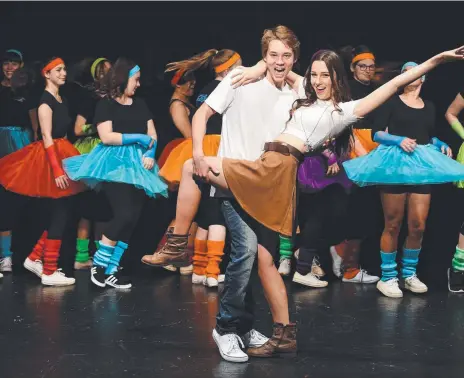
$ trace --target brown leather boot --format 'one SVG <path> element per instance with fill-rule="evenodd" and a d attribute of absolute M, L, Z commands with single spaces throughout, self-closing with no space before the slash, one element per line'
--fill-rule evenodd
<path fill-rule="evenodd" d="M 189 234 L 183 235 L 178 235 L 171 233 L 166 233 L 166 244 L 158 251 L 151 255 L 144 256 L 141 261 L 148 265 L 161 267 L 169 265 L 176 267 L 185 267 L 191 265 L 190 256 L 187 247 Z"/>
<path fill-rule="evenodd" d="M 273 335 L 265 344 L 257 348 L 249 348 L 246 353 L 251 357 L 259 357 L 263 358 L 278 357 L 296 357 L 297 353 L 296 328 L 296 323 L 291 323 L 285 326 L 279 323 L 275 323 L 273 327 Z"/>
<path fill-rule="evenodd" d="M 169 226 L 167 230 L 158 244 L 158 245 L 155 251 L 156 252 L 160 251 L 163 248 L 167 241 L 167 236 L 168 234 L 172 234 L 174 232 L 174 228 L 173 226 Z"/>

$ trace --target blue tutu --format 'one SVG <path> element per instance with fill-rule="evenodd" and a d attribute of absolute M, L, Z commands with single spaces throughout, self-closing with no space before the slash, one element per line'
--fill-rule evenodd
<path fill-rule="evenodd" d="M 406 152 L 398 146 L 389 146 L 381 145 L 376 149 L 366 155 L 343 163 L 348 178 L 360 186 L 377 185 L 405 185 L 438 184 L 460 181 L 464 179 L 464 166 L 443 154 L 438 148 L 430 144 L 426 145 L 418 145 L 415 150 L 411 153 Z"/>
<path fill-rule="evenodd" d="M 0 158 L 1 158 L 20 149 L 24 147 L 32 142 L 31 134 L 30 130 L 21 127 L 15 126 L 7 126 L 5 127 L 0 127 Z"/>
<path fill-rule="evenodd" d="M 161 196 L 168 197 L 167 186 L 158 174 L 159 169 L 157 163 L 152 170 L 145 169 L 142 164 L 142 156 L 144 152 L 143 148 L 138 145 L 111 146 L 101 143 L 94 148 L 90 153 L 65 159 L 63 161 L 63 167 L 69 177 L 74 181 L 82 181 L 91 188 L 98 190 L 102 182 L 111 182 L 131 184 L 140 189 L 143 189 L 148 196 L 153 197 Z"/>

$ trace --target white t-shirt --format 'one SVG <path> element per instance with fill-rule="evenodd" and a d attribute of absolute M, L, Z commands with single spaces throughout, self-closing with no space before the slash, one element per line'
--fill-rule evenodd
<path fill-rule="evenodd" d="M 338 136 L 344 129 L 358 120 L 359 118 L 355 116 L 353 112 L 356 105 L 360 100 L 346 102 L 337 104 L 339 109 L 335 107 L 332 101 L 326 101 L 318 100 L 309 107 L 301 107 L 296 110 L 291 120 L 282 131 L 282 133 L 292 135 L 302 140 L 309 149 L 314 149 L 322 145 L 327 139 Z M 304 86 L 303 80 L 301 80 L 298 89 L 298 94 L 300 98 L 305 97 Z"/>
<path fill-rule="evenodd" d="M 221 82 L 205 101 L 211 108 L 222 115 L 222 124 L 221 139 L 217 156 L 254 161 L 262 154 L 266 142 L 274 140 L 281 132 L 283 127 L 290 117 L 290 110 L 294 101 L 299 96 L 287 85 L 280 90 L 270 83 L 266 78 L 254 83 L 234 89 L 231 85 L 231 78 L 232 70 Z M 231 193 L 211 187 L 211 195 L 219 197 L 229 197 Z"/>
<path fill-rule="evenodd" d="M 211 108 L 222 115 L 222 129 L 220 145 L 217 156 L 254 161 L 262 154 L 265 142 L 274 140 L 281 132 L 285 124 L 290 118 L 289 111 L 298 94 L 287 85 L 280 90 L 270 83 L 266 78 L 254 83 L 234 89 L 231 84 L 230 72 L 209 96 L 205 101 Z"/>

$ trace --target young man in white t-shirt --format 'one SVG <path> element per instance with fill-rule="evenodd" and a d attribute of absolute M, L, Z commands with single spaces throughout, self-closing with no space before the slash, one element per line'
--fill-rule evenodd
<path fill-rule="evenodd" d="M 217 323 L 213 336 L 224 359 L 235 362 L 246 362 L 249 356 L 241 350 L 240 345 L 254 349 L 252 355 L 262 357 L 270 357 L 284 353 L 296 352 L 295 327 L 289 320 L 287 293 L 283 281 L 274 264 L 274 254 L 278 253 L 278 234 L 266 228 L 250 217 L 238 204 L 230 193 L 215 193 L 224 198 L 221 206 L 232 241 L 231 256 L 226 272 Z M 291 30 L 282 25 L 265 31 L 262 40 L 262 53 L 267 69 L 266 76 L 259 81 L 234 89 L 231 82 L 235 71 L 225 77 L 195 114 L 193 121 L 193 151 L 195 171 L 199 177 L 205 179 L 210 168 L 203 158 L 203 140 L 208 119 L 217 112 L 222 114 L 222 132 L 218 156 L 254 161 L 262 154 L 265 142 L 272 141 L 280 134 L 289 118 L 289 112 L 297 95 L 285 81 L 299 55 L 299 41 Z M 176 218 L 176 224 L 173 234 L 167 235 L 167 244 L 154 257 L 158 265 L 188 263 L 188 257 L 185 251 L 189 228 L 199 204 L 201 193 L 199 187 L 197 193 L 188 193 L 188 198 L 179 197 Z M 277 327 L 283 328 L 284 338 L 277 343 L 265 337 L 253 329 L 253 299 L 251 293 L 250 277 L 258 249 L 258 263 L 259 275 Z"/>

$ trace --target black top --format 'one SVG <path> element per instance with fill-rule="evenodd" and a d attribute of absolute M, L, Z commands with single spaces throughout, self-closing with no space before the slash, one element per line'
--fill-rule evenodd
<path fill-rule="evenodd" d="M 147 127 L 147 121 L 154 119 L 144 100 L 132 97 L 132 105 L 122 105 L 115 100 L 106 98 L 99 101 L 96 107 L 94 119 L 93 120 L 95 125 L 107 121 L 112 121 L 112 132 L 136 134 L 146 134 L 148 130 Z"/>
<path fill-rule="evenodd" d="M 355 100 L 361 99 L 373 92 L 376 88 L 372 83 L 372 81 L 370 85 L 365 85 L 354 79 L 349 81 L 349 85 L 352 99 Z M 374 117 L 375 111 L 369 114 L 361 120 L 357 121 L 353 126 L 353 128 L 358 129 L 371 129 Z"/>
<path fill-rule="evenodd" d="M 192 121 L 196 108 L 192 105 L 179 99 L 171 99 L 169 105 L 169 109 L 172 103 L 177 101 L 180 102 L 186 106 L 190 111 L 189 118 L 189 120 L 191 125 Z M 185 138 L 173 122 L 172 126 L 169 131 L 169 141 L 179 138 Z M 172 121 L 172 117 L 170 114 L 171 119 Z"/>
<path fill-rule="evenodd" d="M 75 106 L 76 116 L 79 115 L 86 119 L 86 124 L 93 124 L 96 108 L 98 103 L 100 99 L 95 93 L 95 92 L 90 90 L 84 89 L 80 94 L 79 102 Z"/>
<path fill-rule="evenodd" d="M 65 137 L 69 128 L 72 123 L 72 119 L 69 115 L 68 105 L 65 97 L 62 97 L 62 103 L 58 102 L 52 94 L 47 91 L 45 91 L 42 95 L 39 102 L 39 107 L 43 104 L 47 104 L 52 110 L 52 137 L 53 139 Z M 39 129 L 40 127 L 40 120 L 39 122 Z M 39 138 L 41 134 L 39 131 Z"/>
<path fill-rule="evenodd" d="M 222 125 L 222 114 L 216 113 L 208 120 L 206 134 L 208 135 L 217 134 L 221 135 Z M 216 88 L 220 82 L 219 80 L 214 80 L 211 82 L 201 90 L 198 96 L 196 101 L 196 105 L 197 109 L 199 108 L 208 97 Z"/>
<path fill-rule="evenodd" d="M 37 107 L 36 103 L 27 98 L 21 96 L 15 97 L 11 90 L 5 90 L 0 96 L 0 127 L 13 126 L 18 126 L 27 129 L 32 129 L 31 119 L 28 111 Z"/>
<path fill-rule="evenodd" d="M 349 85 L 352 99 L 357 100 L 367 96 L 368 95 L 373 92 L 376 88 L 373 84 L 372 81 L 369 85 L 365 85 L 354 79 L 350 80 L 349 81 Z"/>
<path fill-rule="evenodd" d="M 422 109 L 411 108 L 402 101 L 399 96 L 394 96 L 378 109 L 372 131 L 372 139 L 377 131 L 384 131 L 388 126 L 388 133 L 394 135 L 407 137 L 412 139 L 416 139 L 417 144 L 429 144 L 431 139 L 434 135 L 435 117 L 435 105 L 429 101 L 424 100 L 425 105 Z"/>

